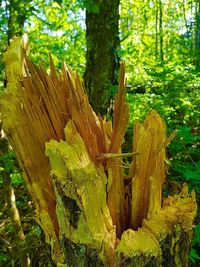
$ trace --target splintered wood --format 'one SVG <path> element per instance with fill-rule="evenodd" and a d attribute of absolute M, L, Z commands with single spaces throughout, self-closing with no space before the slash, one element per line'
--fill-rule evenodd
<path fill-rule="evenodd" d="M 27 186 L 35 203 L 37 219 L 46 234 L 47 241 L 53 245 L 55 257 L 61 257 L 58 239 L 59 233 L 59 227 L 56 214 L 56 202 L 53 184 L 50 174 L 51 169 L 48 158 L 45 155 L 45 143 L 52 139 L 57 140 L 64 139 L 64 130 L 66 123 L 71 119 L 74 123 L 77 131 L 85 143 L 87 150 L 92 161 L 101 166 L 107 169 L 105 161 L 96 161 L 99 155 L 111 152 L 119 152 L 124 135 L 128 120 L 128 115 L 125 113 L 128 109 L 124 101 L 125 94 L 124 73 L 124 65 L 122 65 L 121 72 L 121 86 L 117 97 L 113 132 L 111 123 L 97 116 L 92 109 L 89 103 L 78 75 L 73 73 L 65 64 L 59 74 L 57 74 L 51 57 L 50 60 L 50 67 L 51 73 L 48 75 L 46 71 L 42 68 L 37 67 L 28 59 L 21 39 L 15 38 L 5 54 L 4 58 L 8 83 L 7 89 L 2 98 L 1 105 L 3 126 L 13 147 L 17 152 L 20 163 L 25 175 Z M 120 228 L 120 224 L 123 219 L 123 212 L 124 208 L 121 203 L 123 203 L 123 172 L 122 167 L 116 167 L 108 166 L 110 179 L 109 202 L 113 201 L 115 209 L 112 213 L 113 220 Z M 117 177 L 111 178 L 111 172 L 115 173 Z M 118 191 L 117 199 L 115 192 L 116 186 Z M 118 115 L 121 118 L 119 122 Z M 110 161 L 108 165 L 112 165 Z M 120 134 L 117 135 L 118 130 Z"/>
<path fill-rule="evenodd" d="M 143 125 L 137 122 L 134 129 L 133 152 L 139 151 L 140 154 L 136 157 L 136 160 L 133 160 L 129 173 L 133 178 L 132 181 L 132 226 L 136 231 L 139 226 L 141 227 L 143 219 L 147 217 L 148 213 L 158 212 L 161 207 L 161 201 L 162 185 L 165 179 L 165 159 L 166 161 L 165 147 L 158 151 L 159 146 L 166 140 L 166 128 L 164 123 L 157 112 L 154 111 L 149 114 L 145 120 Z"/>
<path fill-rule="evenodd" d="M 2 94 L 1 108 L 3 127 L 13 148 L 16 152 L 25 177 L 26 183 L 35 204 L 37 221 L 41 226 L 52 249 L 52 257 L 59 267 L 67 262 L 69 266 L 87 266 L 80 262 L 82 257 L 72 264 L 65 244 L 71 245 L 75 250 L 75 245 L 83 247 L 86 254 L 93 248 L 104 266 L 130 266 L 122 264 L 130 261 L 133 266 L 141 266 L 152 261 L 158 267 L 171 250 L 163 252 L 160 242 L 168 242 L 171 229 L 176 229 L 177 223 L 191 244 L 192 225 L 196 210 L 195 195 L 184 193 L 180 196 L 172 197 L 162 203 L 162 185 L 166 178 L 165 163 L 166 157 L 165 148 L 175 136 L 175 132 L 167 138 L 165 124 L 156 111 L 150 112 L 143 123 L 136 123 L 134 128 L 133 149 L 130 153 L 122 153 L 121 148 L 124 139 L 129 117 L 129 108 L 125 101 L 126 85 L 124 64 L 121 65 L 119 88 L 115 101 L 114 110 L 113 124 L 96 115 L 89 103 L 79 76 L 73 72 L 64 64 L 59 74 L 55 69 L 52 58 L 50 56 L 50 75 L 41 67 L 37 67 L 28 58 L 26 53 L 29 45 L 19 38 L 14 38 L 4 57 L 8 86 Z M 128 176 L 130 181 L 128 186 L 125 181 L 122 157 L 133 157 Z M 187 266 L 187 249 L 183 254 L 174 252 L 174 259 Z M 177 233 L 169 240 L 178 244 L 184 240 L 177 238 Z M 132 198 L 129 202 L 125 197 L 127 189 Z M 146 239 L 150 244 L 144 245 Z M 162 229 L 156 226 L 162 224 Z M 184 214 L 184 220 L 180 221 Z M 188 232 L 186 228 L 187 221 Z"/>
<path fill-rule="evenodd" d="M 116 228 L 117 237 L 120 238 L 126 226 L 125 209 L 124 182 L 123 176 L 124 178 L 122 159 L 113 159 L 111 158 L 107 160 L 108 183 L 108 192 L 107 203 L 113 220 L 113 224 L 117 227 Z M 121 147 L 124 137 L 128 122 L 129 116 L 129 108 L 125 100 L 126 87 L 125 74 L 125 67 L 122 63 L 120 74 L 119 88 L 118 93 L 115 100 L 114 110 L 113 127 L 113 131 L 110 145 L 109 149 L 109 153 L 121 153 Z"/>

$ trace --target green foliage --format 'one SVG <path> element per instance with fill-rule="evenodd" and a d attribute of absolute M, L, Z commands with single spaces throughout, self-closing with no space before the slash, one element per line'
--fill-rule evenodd
<path fill-rule="evenodd" d="M 198 204 L 200 204 L 200 96 L 200 73 L 197 67 L 198 54 L 195 41 L 197 38 L 199 23 L 196 23 L 199 1 L 162 1 L 162 5 L 158 6 L 159 1 L 144 1 L 122 0 L 120 8 L 120 28 L 121 48 L 117 53 L 126 63 L 127 83 L 127 99 L 130 104 L 130 124 L 126 135 L 127 141 L 124 147 L 125 152 L 130 151 L 132 144 L 132 129 L 135 121 L 142 120 L 150 110 L 154 109 L 158 110 L 166 122 L 170 134 L 174 129 L 178 129 L 177 137 L 169 146 L 168 153 L 170 166 L 168 178 L 179 183 L 186 182 L 196 191 Z M 45 67 L 48 67 L 49 53 L 51 53 L 57 68 L 61 67 L 62 61 L 66 61 L 68 65 L 83 75 L 85 68 L 85 53 L 86 49 L 85 30 L 85 9 L 89 12 L 98 13 L 102 0 L 60 0 L 50 1 L 46 0 L 22 1 L 17 0 L 13 1 L 0 1 L 1 6 L 0 35 L 1 44 L 0 49 L 0 86 L 2 87 L 4 75 L 3 71 L 2 54 L 6 47 L 8 40 L 8 35 L 9 4 L 15 11 L 16 18 L 14 28 L 17 35 L 21 30 L 28 33 L 31 44 L 31 59 L 38 64 L 42 60 Z M 28 213 L 33 219 L 33 207 L 26 190 L 21 173 L 15 159 L 13 150 L 0 155 L 0 175 L 4 169 L 11 174 L 12 183 L 17 193 L 17 204 L 23 219 Z M 47 262 L 40 253 L 44 244 L 40 239 L 42 235 L 39 228 L 31 220 L 27 232 L 27 248 L 35 265 L 38 257 L 42 257 L 44 259 L 40 266 L 47 266 Z M 12 244 L 12 228 L 10 224 L 5 228 L 0 228 L 0 266 L 11 266 Z M 190 255 L 191 264 L 199 264 L 200 238 L 200 212 L 198 212 L 192 249 Z M 1 220 L 8 220 L 3 203 L 0 203 L 3 211 L 0 215 Z M 21 18 L 25 19 L 23 29 L 19 28 Z M 111 88 L 107 95 L 112 94 L 115 90 Z M 162 11 L 162 24 L 158 21 Z M 0 177 L 0 190 L 2 190 L 2 181 Z M 160 56 L 161 51 L 163 55 L 163 61 Z M 6 237 L 7 242 L 3 241 Z"/>
<path fill-rule="evenodd" d="M 102 1 L 103 0 L 78 0 L 77 2 L 79 3 L 82 8 L 87 10 L 87 11 L 92 13 L 97 14 L 99 13 L 100 5 Z"/>
<path fill-rule="evenodd" d="M 29 255 L 31 263 L 31 266 L 48 267 L 55 267 L 55 265 L 52 261 L 51 259 L 50 246 L 49 247 L 46 243 L 45 245 L 45 238 L 43 233 L 39 226 L 33 222 L 30 230 L 26 235 L 26 244 L 25 248 Z M 39 262 L 38 260 L 39 258 Z"/>
<path fill-rule="evenodd" d="M 200 254 L 199 256 L 198 252 L 200 249 L 200 224 L 199 224 L 195 226 L 194 233 L 193 244 L 192 242 L 193 247 L 190 252 L 190 259 L 193 264 L 199 264 L 200 262 Z"/>
<path fill-rule="evenodd" d="M 198 245 L 200 248 L 200 224 L 196 225 L 194 230 L 195 234 L 195 238 L 193 240 L 193 245 Z"/>
<path fill-rule="evenodd" d="M 32 49 L 33 53 L 31 53 L 32 59 L 34 62 L 43 61 L 45 66 L 48 67 L 49 57 L 50 52 L 57 67 L 61 68 L 62 61 L 64 61 L 73 68 L 77 70 L 78 72 L 83 73 L 83 69 L 85 65 L 85 59 L 84 54 L 85 49 L 84 18 L 84 14 L 82 10 L 78 4 L 74 1 L 68 2 L 61 6 L 57 2 L 53 1 L 49 1 L 47 5 L 43 5 L 39 6 L 38 15 L 30 17 L 29 23 L 25 29 L 29 34 Z"/>
<path fill-rule="evenodd" d="M 23 184 L 24 182 L 23 176 L 21 172 L 15 171 L 15 172 L 11 174 L 11 177 L 12 185 L 15 187 Z"/>
<path fill-rule="evenodd" d="M 26 231 L 26 239 L 25 244 L 23 248 L 20 253 L 28 253 L 31 262 L 31 266 L 46 267 L 55 267 L 55 265 L 51 259 L 50 248 L 45 242 L 44 234 L 38 225 L 32 221 L 28 223 L 27 222 L 23 224 L 24 230 L 29 225 L 28 233 Z M 19 252 L 17 252 L 15 247 L 13 247 L 12 240 L 13 230 L 10 222 L 7 227 L 0 231 L 0 246 L 1 244 L 0 253 L 0 267 L 20 266 L 19 263 Z"/>
<path fill-rule="evenodd" d="M 199 262 L 200 258 L 196 250 L 192 248 L 190 252 L 190 255 L 189 255 L 191 262 L 195 264 L 195 263 Z"/>
<path fill-rule="evenodd" d="M 179 128 L 178 134 L 176 138 L 171 144 L 169 148 L 169 152 L 173 159 L 171 162 L 172 173 L 171 176 L 174 177 L 180 181 L 186 181 L 195 189 L 197 193 L 198 199 L 200 198 L 200 151 L 199 149 L 200 135 L 195 135 L 191 133 L 192 129 L 187 126 L 183 126 Z"/>
<path fill-rule="evenodd" d="M 4 170 L 9 173 L 11 173 L 14 168 L 14 166 L 16 163 L 15 152 L 13 151 L 8 151 L 8 152 L 4 154 L 1 156 L 0 157 L 0 161 L 2 165 L 2 170 Z"/>
<path fill-rule="evenodd" d="M 83 73 L 85 64 L 85 50 L 86 48 L 84 31 L 85 27 L 85 15 L 80 3 L 74 1 L 42 1 L 38 0 L 30 1 L 31 0 L 21 1 L 15 0 L 13 8 L 16 12 L 17 18 L 20 11 L 25 15 L 25 21 L 21 32 L 27 32 L 31 43 L 31 59 L 35 62 L 42 61 L 45 67 L 49 66 L 49 53 L 51 53 L 57 68 L 61 67 L 63 60 L 69 65 L 80 73 Z M 0 51 L 0 65 L 1 81 L 3 77 L 3 70 L 2 53 L 5 51 L 8 40 L 7 34 L 8 32 L 8 23 L 9 15 L 7 11 L 9 4 L 3 1 L 1 6 L 3 7 L 1 12 L 2 18 L 0 22 L 0 27 L 3 31 L 0 31 L 1 42 Z M 20 24 L 15 23 L 17 28 Z M 23 5 L 23 9 L 21 9 L 21 5 Z M 19 32 L 15 29 L 15 33 Z"/>

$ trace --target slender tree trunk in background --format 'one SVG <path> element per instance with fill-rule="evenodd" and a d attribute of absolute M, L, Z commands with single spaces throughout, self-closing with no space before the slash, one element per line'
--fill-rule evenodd
<path fill-rule="evenodd" d="M 197 71 L 199 71 L 200 69 L 200 3 L 198 2 L 196 2 L 196 6 L 195 19 L 195 32 L 194 49 L 194 63 Z"/>
<path fill-rule="evenodd" d="M 7 171 L 2 161 L 0 163 L 4 168 L 4 170 L 0 172 L 2 177 L 3 183 L 3 195 L 8 214 L 9 217 L 12 223 L 12 224 L 14 231 L 14 245 L 16 246 L 18 253 L 20 261 L 20 265 L 23 267 L 28 267 L 29 265 L 29 259 L 27 255 L 27 254 L 22 252 L 24 248 L 25 237 L 21 223 L 20 218 L 19 212 L 16 205 L 16 201 L 15 196 L 14 189 L 12 185 L 10 174 L 8 170 Z M 1 151 L 0 156 L 4 155 L 9 152 L 8 142 L 7 139 L 1 137 L 0 141 L 0 145 Z"/>
<path fill-rule="evenodd" d="M 22 267 L 26 267 L 30 266 L 29 261 L 29 259 L 26 253 L 23 253 L 25 241 L 25 237 L 21 223 L 18 209 L 16 205 L 16 201 L 15 196 L 14 189 L 11 182 L 10 174 L 7 172 L 3 171 L 2 174 L 4 191 L 4 195 L 6 198 L 7 207 L 8 211 L 8 214 L 11 220 L 14 230 L 14 242 L 17 249 L 20 260 L 20 264 Z"/>
<path fill-rule="evenodd" d="M 158 10 L 159 12 L 158 8 L 158 4 L 156 0 L 156 15 L 155 22 L 156 26 L 155 24 L 156 28 L 155 26 L 156 31 L 155 46 L 155 55 L 157 61 L 158 59 L 158 34 L 159 30 L 158 27 L 159 25 L 158 20 L 159 14 Z"/>
<path fill-rule="evenodd" d="M 161 0 L 157 0 L 156 2 L 156 6 L 155 23 L 156 34 L 155 43 L 155 56 L 157 61 L 161 63 L 163 63 L 164 58 L 163 45 L 163 7 L 162 2 Z"/>
<path fill-rule="evenodd" d="M 189 29 L 186 15 L 187 12 L 186 11 L 186 0 L 183 0 L 182 5 L 183 10 L 183 14 L 185 25 L 185 27 L 187 31 L 187 32 L 188 37 L 190 33 L 190 29 Z"/>
<path fill-rule="evenodd" d="M 90 10 L 86 10 L 86 40 L 87 44 L 86 61 L 86 70 L 84 76 L 85 85 L 88 93 L 90 102 L 94 109 L 97 113 L 99 112 L 103 115 L 107 113 L 107 109 L 113 93 L 113 87 L 117 85 L 119 62 L 118 50 L 120 45 L 119 34 L 119 0 L 104 0 L 102 1 L 97 0 L 93 1 L 97 9 L 95 13 Z"/>
<path fill-rule="evenodd" d="M 190 24 L 188 26 L 191 40 L 190 43 L 190 56 L 191 64 L 194 64 L 194 51 L 195 35 L 195 28 L 194 21 L 195 20 L 187 22 Z M 189 5 L 189 15 L 195 19 L 195 13 L 196 15 L 195 9 L 196 3 L 195 3 L 191 1 Z"/>
<path fill-rule="evenodd" d="M 163 1 L 159 0 L 159 34 L 160 50 L 160 61 L 162 64 L 164 59 L 163 44 L 163 7 L 162 2 Z"/>

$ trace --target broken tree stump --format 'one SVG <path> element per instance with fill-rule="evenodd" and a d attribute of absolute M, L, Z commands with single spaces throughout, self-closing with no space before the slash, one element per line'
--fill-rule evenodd
<path fill-rule="evenodd" d="M 193 223 L 196 212 L 195 192 L 188 193 L 186 184 L 179 195 L 169 196 L 165 199 L 162 198 L 162 187 L 166 178 L 165 165 L 166 155 L 165 150 L 171 139 L 175 137 L 175 132 L 167 138 L 165 125 L 159 114 L 155 111 L 151 111 L 147 116 L 143 124 L 136 123 L 133 136 L 133 151 L 122 153 L 121 148 L 129 118 L 128 106 L 125 100 L 125 65 L 121 65 L 119 90 L 115 100 L 113 123 L 95 114 L 89 103 L 78 75 L 74 73 L 64 64 L 61 72 L 56 72 L 52 59 L 50 57 L 50 75 L 42 67 L 38 67 L 31 63 L 26 54 L 26 46 L 21 38 L 15 38 L 5 54 L 4 59 L 8 83 L 7 89 L 2 93 L 1 108 L 3 127 L 13 148 L 17 153 L 18 159 L 24 173 L 26 183 L 35 204 L 37 221 L 41 226 L 52 249 L 52 258 L 58 266 L 161 266 L 188 266 L 188 255 L 191 245 L 193 230 Z M 125 180 L 122 157 L 132 156 L 128 175 L 129 183 Z"/>

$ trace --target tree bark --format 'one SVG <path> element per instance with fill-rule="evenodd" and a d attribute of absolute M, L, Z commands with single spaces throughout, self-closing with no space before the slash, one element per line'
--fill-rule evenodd
<path fill-rule="evenodd" d="M 194 63 L 197 71 L 199 71 L 200 69 L 200 3 L 198 2 L 194 3 L 196 4 L 195 15 L 195 32 L 194 49 Z"/>
<path fill-rule="evenodd" d="M 30 266 L 30 260 L 27 254 L 28 253 L 23 253 L 23 251 L 25 244 L 25 237 L 21 223 L 20 218 L 19 212 L 17 208 L 16 203 L 14 189 L 12 185 L 10 176 L 8 172 L 3 171 L 2 174 L 3 181 L 4 193 L 6 197 L 6 200 L 8 212 L 10 218 L 14 229 L 14 242 L 16 246 L 18 253 L 20 261 L 20 265 L 23 267 L 27 267 Z"/>
<path fill-rule="evenodd" d="M 86 11 L 86 42 L 87 46 L 86 57 L 86 70 L 84 75 L 84 79 L 87 92 L 88 92 L 89 100 L 95 112 L 99 113 L 102 115 L 106 114 L 110 103 L 118 83 L 119 59 L 119 49 L 120 45 L 119 34 L 119 0 L 114 0 L 110 1 L 104 0 L 94 0 L 93 3 L 93 8 L 88 8 Z"/>
<path fill-rule="evenodd" d="M 26 267 L 30 266 L 30 261 L 28 255 L 25 253 L 23 253 L 23 248 L 25 244 L 25 237 L 21 223 L 20 217 L 18 209 L 16 205 L 15 193 L 12 184 L 10 175 L 9 170 L 6 169 L 6 165 L 2 157 L 6 155 L 5 154 L 9 152 L 8 140 L 0 136 L 0 146 L 1 150 L 0 155 L 0 166 L 4 168 L 1 172 L 1 174 L 3 182 L 3 193 L 5 204 L 7 209 L 8 215 L 11 221 L 14 231 L 14 244 L 16 247 L 19 255 L 20 263 L 21 267 Z"/>
<path fill-rule="evenodd" d="M 156 5 L 155 10 L 156 8 L 155 13 L 156 11 L 155 18 L 155 29 L 156 31 L 155 38 L 156 36 L 155 41 L 155 56 L 157 61 L 158 59 L 158 53 L 159 55 L 158 50 L 159 45 L 158 43 L 159 39 L 158 36 L 159 38 L 158 33 L 159 32 L 158 25 L 159 25 L 158 20 L 159 14 L 158 3 L 156 0 Z"/>
<path fill-rule="evenodd" d="M 160 62 L 163 63 L 164 59 L 163 44 L 163 5 L 161 0 L 159 0 L 159 35 L 160 51 Z"/>

